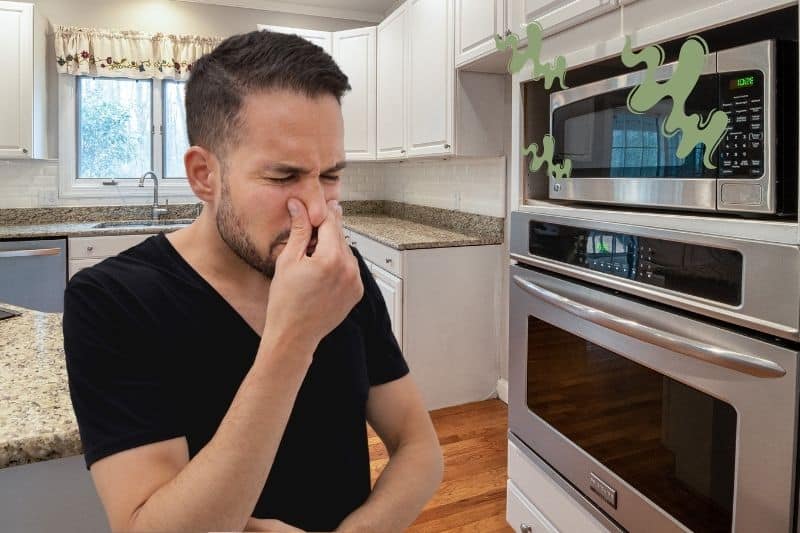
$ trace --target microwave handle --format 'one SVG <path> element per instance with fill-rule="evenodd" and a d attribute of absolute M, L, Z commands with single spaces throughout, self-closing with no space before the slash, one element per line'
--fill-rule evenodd
<path fill-rule="evenodd" d="M 654 345 L 658 346 L 707 362 L 753 376 L 767 378 L 777 378 L 786 375 L 786 370 L 774 362 L 752 355 L 740 353 L 715 346 L 671 332 L 641 324 L 633 320 L 621 318 L 605 311 L 584 305 L 550 291 L 518 275 L 514 275 L 513 280 L 517 285 L 528 293 L 571 314 L 596 324 Z"/>

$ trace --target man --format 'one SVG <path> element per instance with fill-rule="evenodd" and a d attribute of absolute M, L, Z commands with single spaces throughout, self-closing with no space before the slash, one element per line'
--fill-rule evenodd
<path fill-rule="evenodd" d="M 442 473 L 441 453 L 433 427 L 393 335 L 385 304 L 362 259 L 343 240 L 339 177 L 344 164 L 341 96 L 349 87 L 346 77 L 323 50 L 297 37 L 263 31 L 230 37 L 196 63 L 186 89 L 187 126 L 191 145 L 184 158 L 189 184 L 206 206 L 193 225 L 168 235 L 160 234 L 73 277 L 65 294 L 64 337 L 71 395 L 89 469 L 114 531 L 260 530 L 265 531 L 399 531 L 411 524 L 438 486 Z M 391 460 L 371 491 L 366 420 L 387 445 Z"/>

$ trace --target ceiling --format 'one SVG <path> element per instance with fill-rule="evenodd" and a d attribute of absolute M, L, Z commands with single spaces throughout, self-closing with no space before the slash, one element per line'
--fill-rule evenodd
<path fill-rule="evenodd" d="M 341 19 L 375 22 L 380 22 L 388 10 L 395 4 L 395 0 L 302 0 L 298 2 L 286 0 L 182 0 L 191 2 L 239 7 L 298 14 L 318 16 Z"/>

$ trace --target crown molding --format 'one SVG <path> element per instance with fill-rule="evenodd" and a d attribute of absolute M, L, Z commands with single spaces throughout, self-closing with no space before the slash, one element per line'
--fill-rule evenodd
<path fill-rule="evenodd" d="M 278 0 L 177 0 L 175 1 L 252 9 L 330 18 L 378 23 L 384 18 L 382 13 L 360 10 L 325 7 Z"/>

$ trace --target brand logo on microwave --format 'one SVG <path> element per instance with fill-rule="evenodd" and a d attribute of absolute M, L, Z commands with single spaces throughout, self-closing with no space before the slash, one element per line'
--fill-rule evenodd
<path fill-rule="evenodd" d="M 667 80 L 660 82 L 655 81 L 656 70 L 663 64 L 664 50 L 658 45 L 649 46 L 638 52 L 632 52 L 630 36 L 626 36 L 626 40 L 621 56 L 623 64 L 629 68 L 645 62 L 647 68 L 644 82 L 632 89 L 628 96 L 627 106 L 632 113 L 640 114 L 646 112 L 666 97 L 671 97 L 673 103 L 669 114 L 662 124 L 661 133 L 666 137 L 671 137 L 679 131 L 683 132 L 676 151 L 676 157 L 683 158 L 688 156 L 697 144 L 704 144 L 706 148 L 703 161 L 705 167 L 711 169 L 716 168 L 711 161 L 711 157 L 727 131 L 728 117 L 723 111 L 713 109 L 706 118 L 696 114 L 687 115 L 685 111 L 686 100 L 693 90 L 703 70 L 708 52 L 707 43 L 699 36 L 690 36 L 680 49 L 678 63 L 672 76 Z"/>

